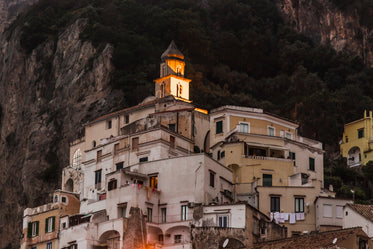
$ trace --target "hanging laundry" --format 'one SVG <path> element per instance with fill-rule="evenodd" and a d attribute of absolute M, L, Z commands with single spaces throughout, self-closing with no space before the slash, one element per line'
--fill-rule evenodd
<path fill-rule="evenodd" d="M 295 224 L 296 222 L 296 217 L 295 213 L 290 213 L 289 216 L 290 216 L 289 223 L 291 224 Z"/>
<path fill-rule="evenodd" d="M 304 220 L 304 213 L 296 213 L 296 220 Z"/>
<path fill-rule="evenodd" d="M 283 213 L 284 217 L 284 221 L 288 221 L 289 219 L 289 213 Z"/>
<path fill-rule="evenodd" d="M 270 220 L 272 221 L 274 217 L 274 213 L 272 211 L 270 214 Z"/>
<path fill-rule="evenodd" d="M 279 223 L 280 213 L 279 212 L 275 212 L 274 215 L 274 219 L 277 224 Z"/>

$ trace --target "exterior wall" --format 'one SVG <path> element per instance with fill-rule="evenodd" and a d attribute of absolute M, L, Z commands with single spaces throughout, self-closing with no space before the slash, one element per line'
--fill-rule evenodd
<path fill-rule="evenodd" d="M 280 197 L 280 213 L 295 213 L 295 198 L 304 198 L 304 220 L 296 221 L 296 224 L 290 224 L 288 220 L 283 223 L 288 229 L 288 236 L 292 236 L 291 235 L 293 231 L 302 233 L 305 231 L 310 232 L 316 230 L 315 209 L 314 205 L 314 201 L 316 197 L 320 192 L 320 188 L 316 186 L 314 187 L 256 187 L 259 195 L 259 209 L 266 215 L 270 216 L 270 205 L 272 196 Z"/>
<path fill-rule="evenodd" d="M 362 227 L 363 231 L 371 238 L 373 237 L 373 222 L 364 217 L 351 208 L 347 205 L 344 209 L 343 214 L 343 228 L 358 227 Z"/>
<path fill-rule="evenodd" d="M 340 149 L 342 156 L 347 158 L 347 163 L 351 166 L 357 166 L 361 164 L 364 165 L 371 160 L 373 160 L 373 152 L 372 154 L 373 146 L 371 140 L 373 136 L 373 116 L 372 111 L 366 112 L 365 110 L 364 114 L 364 118 L 363 118 L 344 125 L 344 131 L 341 144 Z M 360 162 L 354 158 L 356 160 L 351 160 L 352 158 L 348 156 L 349 150 L 354 147 L 358 147 L 360 150 L 361 158 L 361 162 Z M 364 137 L 358 138 L 358 129 L 364 129 Z M 353 156 L 358 158 L 358 155 Z"/>
<path fill-rule="evenodd" d="M 353 201 L 351 200 L 340 199 L 324 197 L 319 197 L 315 200 L 316 224 L 316 230 L 321 231 L 333 230 L 342 228 L 343 226 L 343 207 L 348 203 L 353 203 Z M 331 217 L 325 217 L 324 215 L 324 211 L 323 209 L 324 205 L 330 205 L 332 210 L 332 214 Z M 337 217 L 337 206 L 341 207 L 342 209 L 341 217 Z"/>
<path fill-rule="evenodd" d="M 198 111 L 194 111 L 193 113 L 194 117 L 194 137 L 195 145 L 199 147 L 201 149 L 199 150 L 204 150 L 206 137 L 210 127 L 210 120 L 208 114 L 205 114 Z"/>

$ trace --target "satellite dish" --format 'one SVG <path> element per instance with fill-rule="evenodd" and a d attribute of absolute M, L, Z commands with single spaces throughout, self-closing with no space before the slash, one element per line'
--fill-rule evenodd
<path fill-rule="evenodd" d="M 337 240 L 337 238 L 334 238 L 333 243 L 334 244 L 336 244 Z"/>
<path fill-rule="evenodd" d="M 225 248 L 227 245 L 229 241 L 228 237 L 223 243 L 222 247 Z"/>

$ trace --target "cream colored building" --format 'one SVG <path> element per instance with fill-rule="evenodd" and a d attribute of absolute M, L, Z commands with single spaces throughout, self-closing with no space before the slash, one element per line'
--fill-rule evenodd
<path fill-rule="evenodd" d="M 233 181 L 235 185 L 235 193 L 237 200 L 246 201 L 257 208 L 268 216 L 273 215 L 278 212 L 287 219 L 280 221 L 288 227 L 288 235 L 310 232 L 315 230 L 315 222 L 314 199 L 320 195 L 328 195 L 323 189 L 323 150 L 320 142 L 302 137 L 297 133 L 298 125 L 288 120 L 266 113 L 262 109 L 234 106 L 224 106 L 210 111 L 210 147 L 213 158 L 225 165 L 233 171 Z M 296 215 L 299 220 L 292 220 Z M 291 225 L 289 221 L 290 215 L 292 219 Z"/>

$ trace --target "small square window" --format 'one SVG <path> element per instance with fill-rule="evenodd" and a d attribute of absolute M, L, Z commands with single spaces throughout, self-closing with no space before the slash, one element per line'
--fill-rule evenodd
<path fill-rule="evenodd" d="M 268 128 L 268 135 L 271 136 L 275 136 L 275 128 L 270 126 Z"/>
<path fill-rule="evenodd" d="M 66 197 L 64 196 L 61 197 L 61 202 L 64 203 L 68 202 L 67 201 Z"/>
<path fill-rule="evenodd" d="M 116 169 L 117 171 L 121 169 L 123 169 L 124 162 L 118 162 L 120 163 L 116 163 Z"/>
<path fill-rule="evenodd" d="M 174 235 L 174 243 L 181 243 L 182 241 L 182 235 Z"/>
<path fill-rule="evenodd" d="M 117 180 L 115 179 L 113 179 L 109 181 L 108 184 L 108 189 L 109 191 L 113 190 L 117 188 Z"/>
<path fill-rule="evenodd" d="M 218 219 L 218 226 L 221 227 L 228 227 L 229 223 L 228 225 L 228 216 L 226 215 L 222 216 L 219 216 Z"/>
<path fill-rule="evenodd" d="M 272 185 L 272 175 L 270 174 L 264 174 L 262 175 L 263 177 L 263 186 L 271 187 Z"/>
<path fill-rule="evenodd" d="M 175 124 L 169 124 L 169 130 L 173 131 L 174 133 L 176 129 L 176 128 Z"/>
<path fill-rule="evenodd" d="M 107 123 L 106 127 L 107 129 L 111 129 L 112 127 L 112 120 L 111 120 L 107 121 L 106 125 Z"/>
<path fill-rule="evenodd" d="M 140 158 L 139 161 L 140 162 L 147 162 L 148 161 L 148 157 L 142 157 L 144 158 Z"/>

